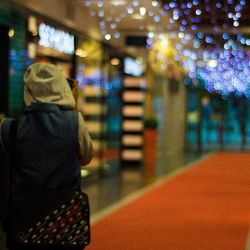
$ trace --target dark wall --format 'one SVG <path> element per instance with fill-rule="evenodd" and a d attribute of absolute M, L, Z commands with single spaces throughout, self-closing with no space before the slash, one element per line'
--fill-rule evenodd
<path fill-rule="evenodd" d="M 6 115 L 8 112 L 8 98 L 9 78 L 9 37 L 8 35 L 9 27 L 8 27 L 4 25 L 0 25 L 0 38 L 1 36 L 0 43 L 0 56 L 1 54 L 0 61 L 0 112 L 4 112 Z"/>

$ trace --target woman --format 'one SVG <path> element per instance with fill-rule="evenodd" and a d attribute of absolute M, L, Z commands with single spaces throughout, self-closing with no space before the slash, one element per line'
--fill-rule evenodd
<path fill-rule="evenodd" d="M 81 165 L 85 165 L 90 162 L 93 154 L 92 144 L 82 116 L 79 112 L 74 111 L 76 104 L 68 83 L 61 72 L 55 65 L 46 63 L 35 63 L 26 70 L 24 77 L 24 98 L 25 106 L 24 115 L 18 119 L 18 124 L 15 147 L 15 167 L 13 170 L 13 192 L 24 192 L 40 190 L 48 191 L 53 190 L 79 190 L 81 181 L 80 172 Z M 0 140 L 2 153 L 8 154 L 9 137 L 11 121 L 8 117 L 1 120 L 0 135 Z"/>

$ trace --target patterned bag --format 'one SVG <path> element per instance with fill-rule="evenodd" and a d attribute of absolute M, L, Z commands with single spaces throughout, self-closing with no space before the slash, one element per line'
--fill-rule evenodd
<path fill-rule="evenodd" d="M 89 209 L 88 196 L 84 193 L 79 191 L 70 193 L 67 195 L 63 202 L 60 202 L 65 195 L 64 191 L 60 192 L 56 191 L 45 194 L 45 193 L 35 194 L 16 194 L 13 200 L 11 210 L 10 208 L 9 230 L 7 234 L 7 245 L 16 248 L 28 247 L 38 249 L 82 249 L 89 244 L 90 240 Z"/>

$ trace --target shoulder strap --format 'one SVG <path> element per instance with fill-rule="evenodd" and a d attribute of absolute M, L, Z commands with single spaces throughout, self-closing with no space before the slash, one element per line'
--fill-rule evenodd
<path fill-rule="evenodd" d="M 11 200 L 11 198 L 13 194 L 13 170 L 15 166 L 16 158 L 15 160 L 16 150 L 16 141 L 18 124 L 18 120 L 16 119 L 15 119 L 11 121 L 11 123 L 9 133 L 9 146 L 8 144 L 9 158 L 8 170 L 9 182 L 9 196 Z"/>
<path fill-rule="evenodd" d="M 15 154 L 16 137 L 17 135 L 18 121 L 16 118 L 14 121 L 13 119 L 10 126 L 9 135 L 9 143 L 8 147 L 9 151 L 9 155 L 11 164 L 14 162 Z"/>
<path fill-rule="evenodd" d="M 12 120 L 10 125 L 9 136 L 8 134 L 9 140 L 9 144 L 5 146 L 9 147 L 8 148 L 8 159 L 5 165 L 4 171 L 4 175 L 6 179 L 4 181 L 4 187 L 5 191 L 3 197 L 3 203 L 2 207 L 3 211 L 2 210 L 3 216 L 3 226 L 5 231 L 8 230 L 8 224 L 9 212 L 11 208 L 11 202 L 13 195 L 13 188 L 12 184 L 13 176 L 13 169 L 15 162 L 15 148 L 17 129 L 18 125 L 18 121 L 16 120 Z"/>

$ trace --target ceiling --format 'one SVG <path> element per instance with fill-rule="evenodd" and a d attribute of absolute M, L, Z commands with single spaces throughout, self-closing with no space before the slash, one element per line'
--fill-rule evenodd
<path fill-rule="evenodd" d="M 141 55 L 145 54 L 145 48 L 140 47 L 126 46 L 125 42 L 126 36 L 147 36 L 149 32 L 155 32 L 160 33 L 165 31 L 164 27 L 168 17 L 167 13 L 161 8 L 160 2 L 148 0 L 133 0 L 135 1 L 127 0 L 80 0 L 80 3 L 85 12 L 87 13 L 98 21 L 99 34 L 101 34 L 104 42 L 123 49 L 135 55 Z"/>
<path fill-rule="evenodd" d="M 152 48 L 151 53 L 151 62 L 149 56 L 148 58 L 150 65 L 154 65 L 159 74 L 167 75 L 171 72 L 178 72 L 180 67 L 184 69 L 190 81 L 194 84 L 204 84 L 204 87 L 210 92 L 217 92 L 225 96 L 231 95 L 233 93 L 237 96 L 244 96 L 250 99 L 250 52 L 249 48 L 250 44 L 250 7 L 249 0 L 162 0 L 156 1 L 152 0 L 110 1 L 101 0 L 93 1 L 84 0 L 82 3 L 90 14 L 97 17 L 99 21 L 101 33 L 105 41 L 116 44 L 115 40 L 124 42 L 124 37 L 130 34 L 145 35 L 148 37 L 148 42 L 147 47 Z M 156 49 L 157 41 L 161 43 Z M 136 47 L 134 53 L 139 51 Z M 118 1 L 122 4 L 118 6 Z M 115 37 L 117 33 L 120 37 Z M 172 46 L 172 51 L 168 48 Z"/>
<path fill-rule="evenodd" d="M 43 0 L 39 1 L 35 0 L 12 0 L 39 13 L 47 15 L 55 19 L 76 30 L 83 31 L 90 36 L 118 48 L 128 50 L 134 54 L 141 54 L 145 53 L 145 48 L 139 47 L 126 46 L 125 41 L 127 36 L 144 36 L 152 38 L 159 37 L 163 34 L 171 34 L 172 38 L 189 34 L 193 39 L 199 34 L 200 43 L 204 46 L 223 46 L 227 38 L 236 40 L 242 38 L 237 35 L 243 36 L 243 46 L 245 38 L 245 43 L 250 43 L 247 39 L 250 34 L 250 5 L 247 0 L 52 0 Z M 57 12 L 53 11 L 56 7 Z"/>
<path fill-rule="evenodd" d="M 237 40 L 241 39 L 242 43 L 240 45 L 247 48 L 250 43 L 247 36 L 250 35 L 250 4 L 245 0 L 152 0 L 78 0 L 85 12 L 97 21 L 97 28 L 104 42 L 123 49 L 132 54 L 145 57 L 147 50 L 144 48 L 133 46 L 126 46 L 125 41 L 126 36 L 134 35 L 139 36 L 146 36 L 152 38 L 159 37 L 163 34 L 170 34 L 178 39 L 182 34 L 189 35 L 195 40 L 198 35 L 200 45 L 205 48 L 223 47 L 228 39 Z"/>
<path fill-rule="evenodd" d="M 160 0 L 156 1 L 148 0 L 80 0 L 83 7 L 89 14 L 98 19 L 100 31 L 104 39 L 114 44 L 119 44 L 119 39 L 124 35 L 130 34 L 145 35 L 152 31 L 157 33 L 161 33 L 174 31 L 179 32 L 181 27 L 186 30 L 180 30 L 194 34 L 201 32 L 205 34 L 214 36 L 215 38 L 220 39 L 221 35 L 225 33 L 235 36 L 240 33 L 246 35 L 250 34 L 250 6 L 246 0 L 169 0 Z"/>
<path fill-rule="evenodd" d="M 249 16 L 250 6 L 247 0 L 191 0 L 177 0 L 173 1 L 165 0 L 161 0 L 162 6 L 165 10 L 173 13 L 177 9 L 181 21 L 184 16 L 188 21 L 187 27 L 191 25 L 196 21 L 191 19 L 194 18 L 201 19 L 196 22 L 199 31 L 205 31 L 208 33 L 217 33 L 226 32 L 230 33 L 239 32 L 250 33 L 250 18 Z M 234 26 L 234 22 L 239 22 L 237 23 Z"/>

